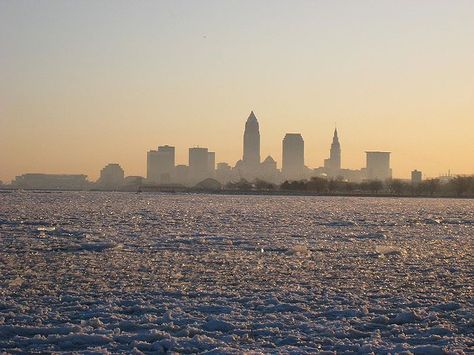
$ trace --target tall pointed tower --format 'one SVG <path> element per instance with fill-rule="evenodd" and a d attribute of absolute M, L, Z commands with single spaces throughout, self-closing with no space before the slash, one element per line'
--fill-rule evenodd
<path fill-rule="evenodd" d="M 243 147 L 243 162 L 248 168 L 257 169 L 260 163 L 260 140 L 259 125 L 256 116 L 252 110 L 245 124 L 244 138 Z"/>
<path fill-rule="evenodd" d="M 338 138 L 337 128 L 335 128 L 333 137 L 333 141 L 331 145 L 330 152 L 330 156 L 331 166 L 333 169 L 340 170 L 341 168 L 341 149 L 340 144 Z"/>

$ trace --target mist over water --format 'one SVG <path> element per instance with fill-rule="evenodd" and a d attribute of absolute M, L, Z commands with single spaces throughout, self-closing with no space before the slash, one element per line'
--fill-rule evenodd
<path fill-rule="evenodd" d="M 410 350 L 419 352 L 464 349 L 473 345 L 472 329 L 474 313 L 472 302 L 473 266 L 474 201 L 467 200 L 186 195 L 174 194 L 82 193 L 35 193 L 17 192 L 0 196 L 0 349 L 9 350 L 19 348 L 29 351 L 77 351 L 104 349 L 111 351 L 202 351 L 214 349 L 219 352 L 252 350 L 313 352 L 321 350 L 378 352 Z"/>

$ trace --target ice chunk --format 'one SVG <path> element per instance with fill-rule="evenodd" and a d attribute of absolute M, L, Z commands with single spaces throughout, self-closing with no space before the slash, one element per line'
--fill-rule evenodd
<path fill-rule="evenodd" d="M 37 227 L 37 231 L 47 232 L 51 232 L 56 230 L 56 227 L 40 226 L 41 227 Z"/>
<path fill-rule="evenodd" d="M 216 331 L 227 332 L 232 330 L 235 328 L 233 324 L 222 320 L 214 319 L 212 319 L 208 321 L 203 325 L 203 329 L 204 329 L 211 332 Z"/>
<path fill-rule="evenodd" d="M 24 281 L 21 277 L 18 277 L 13 280 L 9 282 L 9 286 L 12 287 L 18 287 L 23 286 L 21 285 L 25 282 Z"/>
<path fill-rule="evenodd" d="M 89 243 L 83 243 L 80 245 L 80 249 L 87 251 L 101 252 L 107 249 L 122 249 L 124 245 L 119 243 L 119 244 L 112 242 L 93 242 Z"/>
<path fill-rule="evenodd" d="M 310 255 L 311 253 L 311 252 L 306 245 L 302 244 L 297 244 L 295 245 L 294 245 L 288 249 L 288 254 L 292 255 L 305 256 Z"/>
<path fill-rule="evenodd" d="M 418 355 L 422 355 L 420 354 L 427 355 L 440 355 L 447 354 L 447 353 L 442 347 L 433 345 L 420 345 L 422 346 L 417 346 L 412 349 L 413 350 L 413 354 Z"/>
<path fill-rule="evenodd" d="M 375 250 L 377 254 L 382 255 L 380 256 L 398 255 L 402 256 L 406 254 L 406 252 L 402 249 L 396 246 L 386 245 L 384 246 L 376 246 Z"/>
<path fill-rule="evenodd" d="M 385 234 L 381 232 L 373 232 L 375 233 L 370 233 L 358 235 L 357 238 L 360 239 L 385 239 L 387 238 Z"/>
<path fill-rule="evenodd" d="M 393 324 L 397 324 L 399 325 L 409 323 L 413 323 L 419 320 L 420 320 L 420 316 L 413 311 L 408 311 L 406 312 L 402 312 L 398 314 L 394 318 L 389 321 L 389 323 Z"/>

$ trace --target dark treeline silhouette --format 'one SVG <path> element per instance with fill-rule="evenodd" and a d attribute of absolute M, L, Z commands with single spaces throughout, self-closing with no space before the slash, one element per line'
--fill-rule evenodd
<path fill-rule="evenodd" d="M 309 180 L 289 181 L 285 181 L 281 185 L 277 185 L 261 180 L 255 180 L 253 183 L 243 179 L 237 182 L 230 182 L 224 186 L 224 190 L 230 190 L 246 192 L 251 191 L 270 191 L 293 192 L 329 195 L 370 195 L 397 196 L 462 197 L 474 197 L 474 176 L 457 176 L 446 182 L 442 183 L 440 179 L 428 179 L 418 183 L 413 183 L 397 179 L 388 180 L 384 182 L 377 180 L 365 181 L 358 183 L 345 181 L 338 179 L 328 179 L 320 177 L 314 177 Z"/>
<path fill-rule="evenodd" d="M 345 181 L 341 179 L 330 179 L 322 177 L 314 177 L 308 180 L 286 181 L 279 185 L 259 179 L 251 182 L 245 179 L 228 183 L 224 185 L 212 178 L 208 178 L 200 182 L 193 187 L 188 187 L 178 184 L 171 184 L 153 185 L 145 184 L 140 181 L 122 186 L 120 189 L 105 189 L 97 190 L 82 187 L 71 189 L 41 188 L 35 190 L 62 190 L 66 191 L 71 190 L 83 191 L 87 190 L 98 191 L 150 192 L 191 192 L 253 194 L 293 194 L 355 196 L 389 196 L 412 197 L 474 197 L 474 175 L 472 176 L 457 176 L 446 182 L 436 178 L 425 180 L 419 183 L 412 183 L 408 181 L 397 179 L 393 179 L 383 182 L 379 180 L 370 180 L 357 183 Z M 1 185 L 0 190 L 4 192 L 8 191 Z"/>

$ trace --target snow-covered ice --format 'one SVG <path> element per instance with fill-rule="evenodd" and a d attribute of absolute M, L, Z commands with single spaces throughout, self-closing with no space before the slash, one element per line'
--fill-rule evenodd
<path fill-rule="evenodd" d="M 169 351 L 223 353 L 257 352 L 272 353 L 358 352 L 434 354 L 474 352 L 474 247 L 474 200 L 263 196 L 229 196 L 182 194 L 149 194 L 74 192 L 52 193 L 15 192 L 0 195 L 0 352 L 110 352 L 161 353 Z"/>

